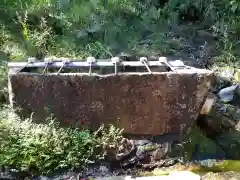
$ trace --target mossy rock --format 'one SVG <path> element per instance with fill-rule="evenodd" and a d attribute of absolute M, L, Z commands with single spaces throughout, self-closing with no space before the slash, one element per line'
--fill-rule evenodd
<path fill-rule="evenodd" d="M 221 157 L 221 158 L 225 155 L 223 150 L 212 140 L 208 138 L 203 134 L 199 128 L 195 128 L 191 130 L 186 139 L 186 143 L 184 147 L 185 157 L 189 160 L 196 160 L 214 158 Z"/>
<path fill-rule="evenodd" d="M 226 153 L 227 158 L 230 159 L 240 159 L 240 132 L 238 131 L 233 131 L 235 132 L 231 132 L 223 134 L 218 137 L 216 137 L 216 141 L 222 148 Z"/>

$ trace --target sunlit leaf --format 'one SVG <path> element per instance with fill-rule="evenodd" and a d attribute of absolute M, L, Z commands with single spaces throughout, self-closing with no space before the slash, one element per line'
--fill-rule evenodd
<path fill-rule="evenodd" d="M 235 80 L 239 82 L 240 82 L 240 69 L 239 69 L 235 72 L 234 76 Z"/>

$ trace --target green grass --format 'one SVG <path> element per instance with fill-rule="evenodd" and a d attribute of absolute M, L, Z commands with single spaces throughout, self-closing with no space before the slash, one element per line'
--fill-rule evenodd
<path fill-rule="evenodd" d="M 76 128 L 73 129 L 60 127 L 53 119 L 47 119 L 44 124 L 37 124 L 32 121 L 31 118 L 23 121 L 9 108 L 3 107 L 0 112 L 0 167 L 3 166 L 13 167 L 22 171 L 27 171 L 32 174 L 45 174 L 63 168 L 83 168 L 88 164 L 99 160 L 105 156 L 103 146 L 114 146 L 121 140 L 121 130 L 114 127 L 106 128 L 101 127 L 99 131 L 94 133 L 87 130 L 80 130 Z"/>

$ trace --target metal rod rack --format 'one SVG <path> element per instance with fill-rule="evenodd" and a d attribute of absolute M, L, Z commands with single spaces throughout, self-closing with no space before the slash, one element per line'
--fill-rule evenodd
<path fill-rule="evenodd" d="M 57 61 L 50 62 L 47 64 L 48 68 L 61 68 L 63 65 L 64 67 L 65 68 L 70 68 L 89 67 L 89 66 L 96 67 L 114 67 L 115 65 L 115 63 L 111 62 L 111 60 L 108 61 L 107 62 L 105 58 L 104 61 L 98 60 L 97 62 L 91 63 L 84 61 L 73 61 L 66 63 L 63 61 Z M 8 65 L 9 68 L 21 68 L 28 67 L 43 68 L 46 66 L 46 62 L 42 61 L 43 62 L 39 61 L 40 62 L 9 62 Z M 145 64 L 139 61 L 122 61 L 116 64 L 119 66 L 123 66 L 140 67 L 144 67 L 145 65 Z M 146 62 L 148 66 L 165 66 L 162 62 L 158 61 L 150 61 Z"/>
<path fill-rule="evenodd" d="M 72 61 L 72 62 L 64 64 L 64 62 L 57 62 L 49 63 L 48 66 L 50 68 L 59 68 L 63 66 L 63 63 L 65 68 L 74 68 L 85 67 L 89 67 L 90 65 L 88 62 L 86 62 Z M 46 64 L 45 62 L 35 62 L 27 64 L 29 63 L 27 62 L 11 62 L 7 64 L 9 68 L 15 68 L 30 67 L 34 67 L 43 68 L 47 65 Z M 136 61 L 121 61 L 123 62 L 119 62 L 118 66 L 130 66 L 134 67 L 145 66 L 143 63 Z M 96 66 L 102 67 L 100 66 L 109 67 L 113 67 L 115 66 L 114 63 L 110 62 L 96 62 L 92 64 L 91 65 L 93 67 L 98 67 Z M 149 61 L 147 62 L 148 66 L 163 66 L 165 65 L 160 62 L 156 61 Z"/>
<path fill-rule="evenodd" d="M 88 57 L 85 61 L 81 60 L 62 58 L 46 58 L 42 61 L 39 61 L 35 58 L 28 58 L 28 62 L 12 62 L 8 63 L 8 67 L 11 69 L 12 68 L 16 68 L 20 69 L 17 72 L 17 73 L 21 71 L 26 68 L 44 68 L 43 73 L 49 68 L 59 68 L 58 73 L 59 74 L 63 68 L 69 68 L 71 69 L 85 67 L 89 68 L 90 75 L 92 71 L 92 67 L 114 67 L 115 69 L 115 74 L 119 73 L 117 67 L 120 66 L 127 67 L 125 66 L 134 67 L 144 67 L 149 71 L 147 72 L 152 73 L 150 68 L 148 68 L 154 66 L 163 67 L 167 67 L 172 71 L 176 70 L 176 66 L 173 66 L 168 62 L 166 57 L 160 57 L 158 60 L 154 61 L 150 61 L 145 57 L 140 57 L 139 61 L 123 61 L 118 57 L 113 57 L 110 59 L 98 59 L 98 60 L 93 57 Z M 178 60 L 179 61 L 177 67 L 178 68 L 186 68 L 186 67 L 182 62 Z"/>

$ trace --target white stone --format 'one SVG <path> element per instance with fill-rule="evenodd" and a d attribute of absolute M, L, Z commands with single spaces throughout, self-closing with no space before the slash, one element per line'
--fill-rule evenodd
<path fill-rule="evenodd" d="M 220 98 L 221 101 L 224 102 L 229 102 L 233 100 L 235 92 L 239 85 L 232 85 L 232 86 L 225 88 L 221 90 L 220 91 L 218 94 Z"/>

